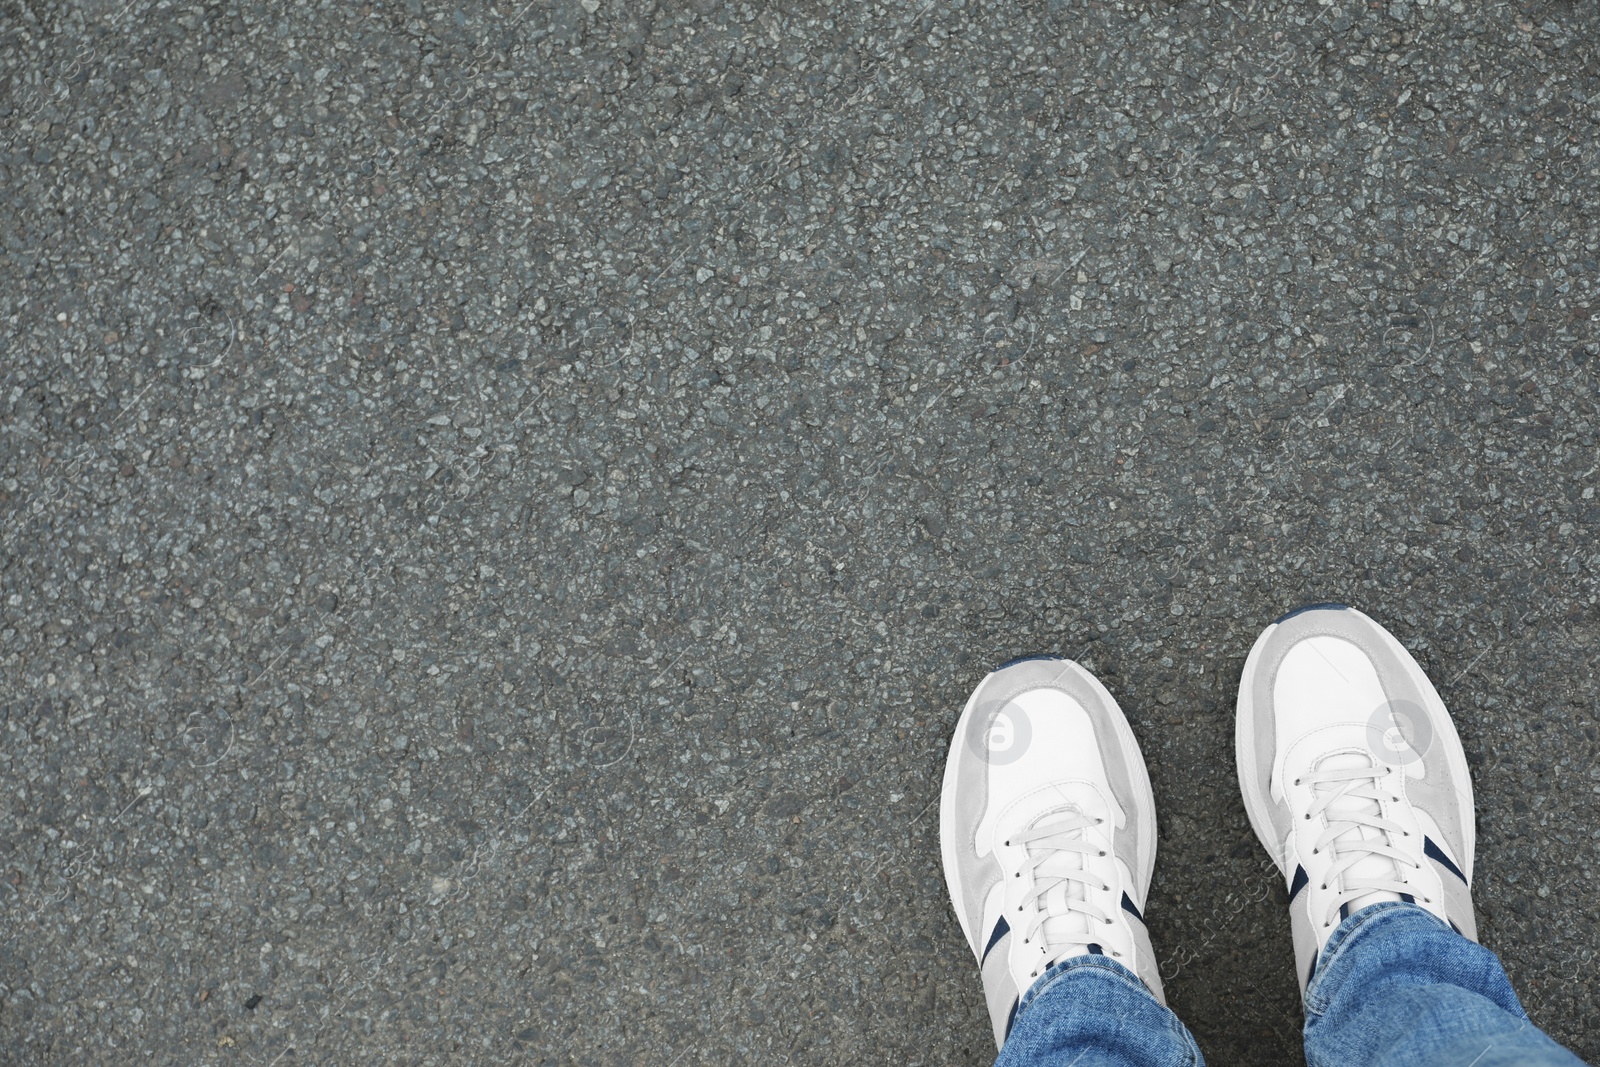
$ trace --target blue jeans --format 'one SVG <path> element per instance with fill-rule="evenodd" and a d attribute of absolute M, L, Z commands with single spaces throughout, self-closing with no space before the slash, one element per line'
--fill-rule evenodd
<path fill-rule="evenodd" d="M 1304 1051 L 1309 1067 L 1581 1067 L 1583 1062 L 1534 1027 L 1523 1011 L 1495 954 L 1457 934 L 1425 910 L 1407 903 L 1385 903 L 1359 910 L 1341 923 L 1323 951 L 1305 997 Z M 1075 956 L 1049 969 L 1022 997 L 1013 1027 L 995 1067 L 1188 1067 L 1205 1063 L 1194 1039 L 1172 1011 L 1160 1004 L 1133 973 L 1104 955 Z"/>

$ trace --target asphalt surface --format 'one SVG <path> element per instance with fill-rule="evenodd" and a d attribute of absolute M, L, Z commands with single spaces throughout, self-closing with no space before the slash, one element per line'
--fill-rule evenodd
<path fill-rule="evenodd" d="M 937 793 L 949 729 L 986 669 L 1019 653 L 1064 653 L 1092 667 L 1125 705 L 1152 768 L 1163 838 L 1148 915 L 1171 1001 L 1216 1064 L 1301 1063 L 1284 889 L 1248 828 L 1232 769 L 1232 698 L 1246 649 L 1267 620 L 1307 600 L 1345 599 L 1390 625 L 1427 667 L 1456 715 L 1478 787 L 1478 918 L 1538 1025 L 1597 1061 L 1596 925 L 1600 351 L 1600 5 L 1585 3 L 719 3 L 85 3 L 4 3 L 0 30 L 0 1061 L 11 1063 L 987 1064 L 994 1056 L 976 969 L 950 912 L 937 857 Z"/>

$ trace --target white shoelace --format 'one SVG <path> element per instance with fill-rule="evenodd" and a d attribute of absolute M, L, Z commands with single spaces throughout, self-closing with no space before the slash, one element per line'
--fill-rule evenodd
<path fill-rule="evenodd" d="M 1113 920 L 1087 898 L 1090 890 L 1108 891 L 1110 887 L 1091 868 L 1090 860 L 1108 856 L 1104 849 L 1086 839 L 1085 830 L 1104 821 L 1071 809 L 1047 814 L 1007 843 L 1022 846 L 1025 858 L 1017 877 L 1032 877 L 1032 883 L 1018 910 L 1024 914 L 1018 930 L 1025 943 L 1041 945 L 1043 949 L 1035 976 L 1074 949 L 1081 949 L 1104 940 L 1099 928 L 1113 924 Z"/>
<path fill-rule="evenodd" d="M 1395 770 L 1369 757 L 1348 754 L 1329 758 L 1302 779 L 1312 787 L 1314 799 L 1304 818 L 1324 817 L 1328 826 L 1315 845 L 1312 854 L 1328 852 L 1332 861 L 1320 889 L 1334 891 L 1324 926 L 1332 926 L 1345 903 L 1360 907 L 1383 900 L 1399 899 L 1402 893 L 1428 904 L 1405 879 L 1405 869 L 1420 867 L 1415 852 L 1403 851 L 1394 841 L 1411 835 L 1403 826 L 1381 815 L 1384 802 L 1398 803 L 1400 798 L 1382 781 Z"/>

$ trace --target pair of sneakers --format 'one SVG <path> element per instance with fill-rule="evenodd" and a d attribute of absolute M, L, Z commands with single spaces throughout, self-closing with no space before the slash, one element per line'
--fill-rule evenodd
<path fill-rule="evenodd" d="M 1322 603 L 1280 617 L 1258 638 L 1245 663 L 1237 700 L 1236 757 L 1244 804 L 1253 828 L 1286 879 L 1299 980 L 1304 993 L 1320 952 L 1344 917 L 1373 903 L 1404 900 L 1430 911 L 1466 937 L 1477 939 L 1469 890 L 1475 842 L 1474 805 L 1465 754 L 1447 710 L 1423 670 L 1397 639 L 1369 617 L 1344 605 Z M 941 803 L 941 851 L 955 910 L 980 967 L 997 1045 L 1006 1041 L 1022 994 L 1052 965 L 1087 952 L 1109 956 L 1131 970 L 1165 1003 L 1159 969 L 1142 916 L 1154 863 L 1157 833 L 1151 783 L 1135 737 L 1114 698 L 1092 674 L 1070 659 L 1034 657 L 1010 662 L 986 677 L 963 710 L 946 764 Z"/>

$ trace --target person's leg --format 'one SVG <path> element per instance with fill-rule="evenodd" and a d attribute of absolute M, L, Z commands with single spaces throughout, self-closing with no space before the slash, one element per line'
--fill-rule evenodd
<path fill-rule="evenodd" d="M 1311 1067 L 1449 1067 L 1580 1062 L 1531 1027 L 1493 954 L 1478 946 L 1470 886 L 1475 846 L 1473 793 L 1464 751 L 1443 701 L 1413 657 L 1386 629 L 1353 608 L 1324 604 L 1290 613 L 1266 628 L 1247 658 L 1239 690 L 1236 747 L 1241 788 L 1250 822 L 1287 881 L 1297 971 L 1306 1005 L 1306 1056 Z"/>
<path fill-rule="evenodd" d="M 1306 994 L 1305 1047 L 1309 1067 L 1343 1067 L 1350 1064 L 1378 1064 L 1393 1067 L 1579 1067 L 1582 1062 L 1532 1025 L 1522 1008 L 1496 955 L 1450 929 L 1446 923 L 1416 905 L 1399 902 L 1372 905 L 1344 920 L 1330 937 Z"/>
<path fill-rule="evenodd" d="M 1156 853 L 1154 799 L 1139 747 L 1119 707 L 1097 679 L 1071 660 L 1037 657 L 1010 663 L 986 677 L 971 697 L 957 726 L 946 767 L 941 804 L 941 853 L 957 918 L 979 965 L 1001 1067 L 1156 1067 L 1203 1063 L 1191 1037 L 1164 1004 L 1157 966 L 1142 916 Z"/>
<path fill-rule="evenodd" d="M 1194 1040 L 1175 1014 L 1155 997 L 1136 975 L 1105 956 L 1078 956 L 1050 968 L 1021 999 L 1016 1019 L 995 1063 L 997 1067 L 1186 1067 L 1205 1063 Z"/>

